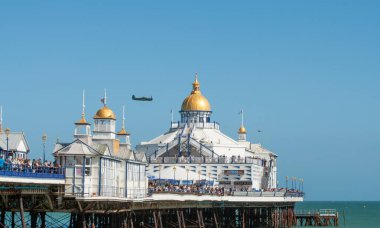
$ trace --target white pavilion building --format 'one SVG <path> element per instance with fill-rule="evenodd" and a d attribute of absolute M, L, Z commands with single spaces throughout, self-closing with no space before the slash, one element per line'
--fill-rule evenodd
<path fill-rule="evenodd" d="M 200 84 L 196 76 L 190 95 L 185 98 L 182 104 L 180 112 L 181 118 L 180 122 L 172 122 L 169 130 L 163 134 L 149 141 L 140 143 L 135 150 L 146 154 L 149 165 L 147 171 L 149 179 L 154 180 L 174 182 L 183 184 L 190 183 L 203 183 L 224 185 L 227 188 L 248 189 L 246 190 L 276 188 L 276 155 L 259 144 L 249 142 L 246 138 L 247 131 L 242 123 L 238 131 L 238 139 L 236 140 L 224 134 L 220 129 L 220 125 L 216 122 L 211 122 L 212 111 L 209 102 L 202 94 L 200 90 Z"/>
<path fill-rule="evenodd" d="M 1 105 L 0 108 L 0 154 L 4 159 L 8 159 L 9 157 L 16 158 L 21 158 L 26 159 L 30 150 L 26 137 L 24 133 L 25 132 L 12 132 L 9 128 L 3 129 L 3 110 Z"/>
<path fill-rule="evenodd" d="M 146 158 L 144 153 L 136 153 L 131 150 L 130 137 L 129 133 L 125 130 L 124 121 L 124 108 L 123 111 L 123 125 L 121 130 L 116 133 L 116 117 L 114 113 L 106 104 L 106 97 L 103 102 L 104 106 L 97 111 L 94 117 L 94 127 L 91 133 L 91 124 L 86 121 L 83 104 L 82 118 L 75 123 L 74 140 L 70 143 L 65 143 L 57 142 L 54 149 L 54 155 L 58 163 L 65 168 L 65 195 L 73 195 L 87 197 L 95 197 L 99 196 L 129 198 L 144 198 L 146 195 L 147 184 L 146 171 Z"/>

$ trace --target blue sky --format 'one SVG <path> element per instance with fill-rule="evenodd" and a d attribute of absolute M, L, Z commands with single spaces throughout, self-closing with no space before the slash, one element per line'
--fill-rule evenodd
<path fill-rule="evenodd" d="M 103 94 L 103 89 L 107 88 L 110 106 L 121 118 L 122 104 L 126 104 L 126 127 L 132 134 L 133 144 L 150 139 L 168 129 L 170 120 L 170 109 L 179 110 L 182 101 L 191 90 L 194 73 L 198 72 L 202 92 L 210 101 L 213 112 L 212 119 L 221 122 L 222 131 L 235 138 L 240 121 L 238 113 L 242 107 L 245 111 L 245 119 L 249 140 L 259 142 L 279 155 L 279 178 L 284 185 L 285 175 L 305 178 L 306 200 L 380 200 L 376 190 L 380 188 L 379 142 L 380 112 L 379 90 L 380 24 L 380 1 L 361 1 L 302 0 L 298 1 L 242 1 L 238 3 L 229 1 L 132 1 L 0 1 L 0 101 L 4 109 L 4 125 L 12 130 L 26 132 L 34 157 L 42 155 L 41 135 L 46 131 L 48 138 L 47 148 L 51 151 L 58 136 L 61 141 L 71 141 L 75 122 L 81 117 L 81 90 L 86 89 L 87 120 L 102 106 L 99 101 Z M 131 94 L 153 96 L 155 102 L 147 103 L 132 102 Z"/>

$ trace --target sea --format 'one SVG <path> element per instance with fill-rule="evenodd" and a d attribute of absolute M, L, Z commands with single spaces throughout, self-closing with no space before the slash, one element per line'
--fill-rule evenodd
<path fill-rule="evenodd" d="M 305 210 L 328 209 L 336 209 L 339 213 L 339 227 L 356 228 L 374 228 L 372 227 L 380 228 L 380 201 L 306 201 L 296 204 L 295 210 Z"/>

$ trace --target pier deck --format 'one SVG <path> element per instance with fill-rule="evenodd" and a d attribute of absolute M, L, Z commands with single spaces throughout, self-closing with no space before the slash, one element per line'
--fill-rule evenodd
<path fill-rule="evenodd" d="M 248 194 L 236 194 L 239 196 L 167 192 L 163 193 L 154 193 L 142 199 L 72 195 L 65 195 L 61 184 L 53 185 L 39 184 L 14 183 L 8 182 L 0 188 L 1 199 L 0 204 L 1 209 L 0 220 L 0 227 L 55 227 L 54 224 L 62 224 L 57 227 L 81 228 L 86 227 L 148 227 L 155 228 L 174 227 L 178 228 L 193 227 L 290 227 L 295 224 L 296 218 L 293 212 L 295 203 L 303 200 L 302 195 L 297 196 L 292 193 L 288 195 L 284 194 L 275 196 L 275 193 L 262 194 L 256 193 L 255 197 Z"/>

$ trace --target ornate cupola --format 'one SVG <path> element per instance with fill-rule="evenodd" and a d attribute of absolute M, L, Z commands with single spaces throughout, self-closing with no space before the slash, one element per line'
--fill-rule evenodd
<path fill-rule="evenodd" d="M 107 107 L 107 99 L 106 92 L 105 90 L 105 95 L 103 99 L 101 99 L 102 104 L 103 102 L 103 107 L 98 110 L 93 118 L 94 118 L 94 123 L 93 138 L 96 139 L 115 139 L 116 133 L 115 135 L 116 125 L 116 117 L 114 113 L 111 109 Z"/>
<path fill-rule="evenodd" d="M 74 137 L 77 138 L 83 138 L 91 135 L 91 131 L 90 126 L 91 124 L 86 121 L 85 116 L 85 92 L 83 89 L 82 98 L 82 116 L 80 120 L 76 122 L 75 121 L 75 126 Z"/>
<path fill-rule="evenodd" d="M 185 98 L 182 104 L 180 113 L 181 115 L 181 123 L 189 123 L 187 124 L 196 123 L 209 123 L 211 114 L 212 113 L 210 105 L 206 97 L 203 96 L 200 90 L 200 83 L 198 82 L 198 78 L 196 74 L 195 79 L 195 80 L 192 85 L 193 85 L 193 89 L 190 94 L 190 95 Z"/>
<path fill-rule="evenodd" d="M 117 133 L 117 137 L 119 140 L 121 145 L 125 144 L 127 147 L 128 148 L 130 149 L 131 144 L 130 141 L 130 135 L 125 129 L 125 108 L 123 105 L 123 114 L 122 125 L 122 129 Z"/>
<path fill-rule="evenodd" d="M 244 126 L 244 120 L 243 111 L 242 109 L 240 113 L 241 117 L 241 125 L 239 129 L 238 130 L 238 140 L 241 142 L 245 142 L 246 140 L 246 136 L 247 132 L 245 127 Z"/>

